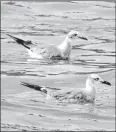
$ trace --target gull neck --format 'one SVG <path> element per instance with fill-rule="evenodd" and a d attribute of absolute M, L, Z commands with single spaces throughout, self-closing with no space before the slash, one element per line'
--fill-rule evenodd
<path fill-rule="evenodd" d="M 86 90 L 91 96 L 95 96 L 96 92 L 96 88 L 94 84 L 94 80 L 90 78 L 89 77 L 86 81 Z"/>
<path fill-rule="evenodd" d="M 71 39 L 67 36 L 65 39 L 58 47 L 63 53 L 68 51 L 71 47 Z"/>

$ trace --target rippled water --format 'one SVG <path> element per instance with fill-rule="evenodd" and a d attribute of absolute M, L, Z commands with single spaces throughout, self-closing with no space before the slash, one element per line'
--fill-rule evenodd
<path fill-rule="evenodd" d="M 79 2 L 44 2 L 46 3 L 38 2 L 16 2 L 12 3 L 6 2 L 1 2 L 1 95 L 1 110 L 2 108 L 1 123 L 2 130 L 76 130 L 115 130 L 115 4 L 110 2 L 98 2 L 94 1 L 84 2 L 77 1 Z M 46 100 L 44 96 L 39 92 L 27 88 L 20 85 L 20 81 L 25 81 L 46 86 L 65 89 L 85 87 L 85 81 L 89 73 L 97 73 L 106 80 L 111 82 L 112 86 L 110 87 L 99 86 L 97 92 L 95 105 L 88 104 L 82 105 L 78 104 L 64 103 L 53 100 Z M 72 29 L 76 30 L 88 38 L 89 41 L 78 40 L 72 41 L 72 47 L 71 57 L 69 61 L 36 60 L 29 58 L 28 54 L 25 49 L 17 44 L 10 38 L 6 34 L 8 33 L 26 40 L 31 40 L 39 45 L 55 44 L 56 45 L 61 43 L 64 39 L 67 33 Z"/>

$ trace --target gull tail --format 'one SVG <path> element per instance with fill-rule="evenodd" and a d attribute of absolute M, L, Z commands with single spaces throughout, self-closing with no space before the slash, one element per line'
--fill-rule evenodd
<path fill-rule="evenodd" d="M 32 43 L 31 41 L 25 41 L 19 38 L 13 36 L 9 34 L 6 34 L 9 36 L 13 39 L 19 44 L 23 46 L 28 49 L 30 49 L 29 45 L 33 44 Z"/>
<path fill-rule="evenodd" d="M 38 91 L 42 92 L 47 94 L 47 92 L 46 88 L 45 88 L 41 86 L 32 84 L 25 82 L 21 82 L 21 85 L 25 86 Z"/>

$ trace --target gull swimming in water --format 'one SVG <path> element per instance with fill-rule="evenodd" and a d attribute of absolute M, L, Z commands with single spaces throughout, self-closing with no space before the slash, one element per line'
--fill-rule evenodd
<path fill-rule="evenodd" d="M 82 36 L 80 36 L 78 32 L 74 30 L 73 30 L 71 31 L 70 31 L 63 42 L 59 45 L 53 45 L 53 44 L 46 46 L 41 47 L 38 45 L 33 44 L 32 42 L 28 40 L 28 41 L 23 40 L 21 39 L 8 34 L 7 35 L 14 39 L 17 43 L 25 47 L 27 50 L 31 58 L 41 59 L 45 58 L 46 59 L 65 59 L 63 60 L 69 59 L 71 51 L 71 40 L 77 39 L 78 38 L 86 40 L 88 39 Z"/>
<path fill-rule="evenodd" d="M 68 90 L 70 89 L 66 90 L 56 89 L 51 88 L 51 91 L 49 87 L 45 87 L 37 85 L 32 84 L 25 82 L 21 82 L 21 85 L 23 85 L 35 90 L 39 91 L 46 94 L 47 99 L 49 99 L 53 97 L 57 100 L 61 101 L 77 103 L 93 103 L 95 99 L 96 95 L 97 85 L 97 83 L 101 83 L 103 84 L 110 85 L 110 86 L 112 85 L 108 82 L 102 79 L 99 75 L 95 74 L 92 74 L 88 75 L 88 77 L 86 81 L 86 88 L 76 89 Z"/>

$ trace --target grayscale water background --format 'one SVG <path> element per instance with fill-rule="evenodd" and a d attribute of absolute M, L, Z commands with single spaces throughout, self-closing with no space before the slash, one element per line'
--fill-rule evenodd
<path fill-rule="evenodd" d="M 25 2 L 16 2 L 12 3 L 6 2 L 1 2 L 1 126 L 2 130 L 25 130 L 29 131 L 33 130 L 48 130 L 52 131 L 61 130 L 87 131 L 94 130 L 115 130 L 115 3 L 111 2 L 83 1 L 84 2 L 79 1 L 75 2 Z M 89 73 L 98 73 L 101 77 L 110 82 L 113 85 L 110 87 L 102 85 L 97 90 L 96 101 L 94 106 L 89 104 L 82 105 L 78 104 L 73 104 L 61 103 L 54 100 L 46 100 L 44 96 L 40 92 L 34 91 L 26 87 L 20 86 L 20 81 L 24 81 L 51 87 L 64 89 L 77 88 L 81 88 L 85 87 L 85 81 Z M 61 43 L 64 39 L 67 33 L 72 29 L 76 30 L 88 38 L 88 41 L 80 40 L 75 40 L 71 42 L 73 47 L 69 61 L 60 61 L 36 60 L 29 58 L 28 54 L 24 48 L 16 43 L 6 35 L 8 33 L 26 40 L 31 40 L 39 45 L 55 44 L 56 45 Z"/>

